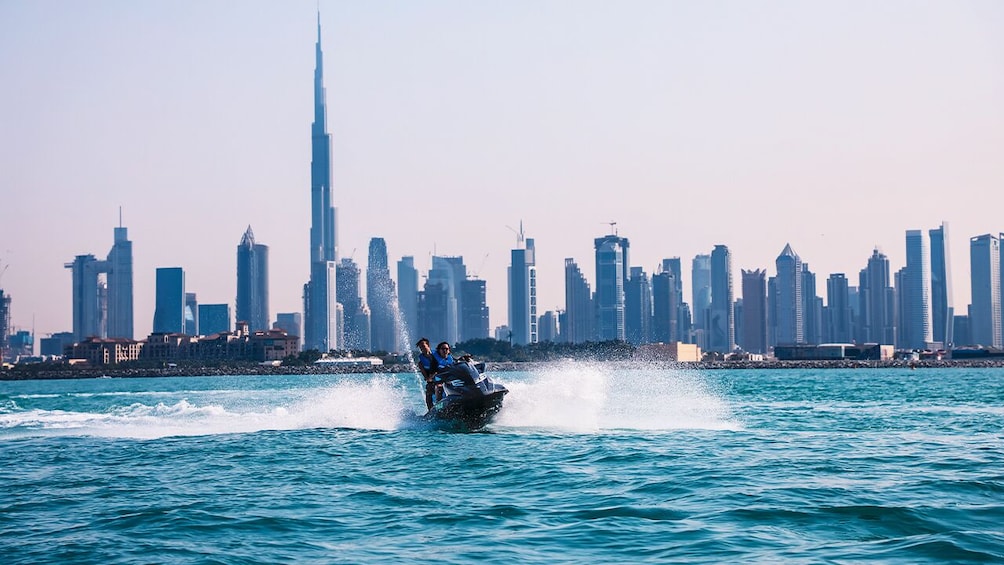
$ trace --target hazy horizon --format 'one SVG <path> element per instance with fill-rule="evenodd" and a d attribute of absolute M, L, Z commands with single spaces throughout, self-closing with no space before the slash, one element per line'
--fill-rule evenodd
<path fill-rule="evenodd" d="M 486 280 L 492 327 L 506 323 L 506 272 L 519 221 L 537 246 L 538 312 L 564 308 L 564 257 L 574 257 L 595 289 L 592 240 L 609 232 L 609 221 L 631 242 L 630 262 L 652 274 L 664 257 L 682 257 L 685 299 L 690 302 L 690 260 L 722 243 L 732 250 L 736 298 L 741 296 L 740 269 L 764 268 L 774 275 L 774 260 L 788 242 L 817 276 L 817 292 L 825 298 L 825 278 L 844 272 L 853 285 L 875 246 L 889 256 L 892 273 L 905 264 L 905 231 L 949 224 L 956 313 L 969 304 L 969 237 L 1004 231 L 1000 210 L 1004 168 L 1004 2 L 629 2 L 320 2 L 339 257 L 353 256 L 364 271 L 370 237 L 386 239 L 392 278 L 399 258 L 411 254 L 423 276 L 433 254 L 463 256 L 469 271 Z M 270 251 L 270 314 L 302 311 L 301 290 L 309 275 L 310 131 L 318 2 L 36 2 L 0 0 L 0 184 L 4 188 L 0 232 L 0 285 L 12 298 L 12 326 L 45 334 L 72 330 L 70 262 L 77 255 L 107 256 L 121 212 L 134 247 L 135 338 L 152 330 L 156 267 L 181 266 L 200 303 L 230 303 L 236 295 L 236 248 L 248 224 Z"/>

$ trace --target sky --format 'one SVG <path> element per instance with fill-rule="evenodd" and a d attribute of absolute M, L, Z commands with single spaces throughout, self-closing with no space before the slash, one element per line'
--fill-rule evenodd
<path fill-rule="evenodd" d="M 270 251 L 271 313 L 302 311 L 302 285 L 309 279 L 310 159 L 314 55 L 319 7 L 340 254 L 365 267 L 370 237 L 385 237 L 391 264 L 410 254 L 424 274 L 435 255 L 463 256 L 471 274 L 486 280 L 492 327 L 506 323 L 506 272 L 519 224 L 537 245 L 539 311 L 564 308 L 564 258 L 574 258 L 595 287 L 593 240 L 614 230 L 630 240 L 630 263 L 653 273 L 664 257 L 683 257 L 685 298 L 690 299 L 689 260 L 721 243 L 732 249 L 735 295 L 741 296 L 740 269 L 768 269 L 788 242 L 816 274 L 821 297 L 829 273 L 846 273 L 853 283 L 876 246 L 889 257 L 893 272 L 905 264 L 905 231 L 949 224 L 956 310 L 964 312 L 970 298 L 968 238 L 1004 230 L 1004 1 L 514 1 L 498 2 L 434 1 L 0 0 L 0 271 L 0 285 L 12 298 L 12 324 L 40 336 L 72 329 L 70 261 L 78 254 L 108 255 L 120 215 L 133 243 L 136 338 L 152 331 L 156 267 L 181 266 L 200 303 L 231 303 L 236 295 L 236 248 L 247 226 Z"/>

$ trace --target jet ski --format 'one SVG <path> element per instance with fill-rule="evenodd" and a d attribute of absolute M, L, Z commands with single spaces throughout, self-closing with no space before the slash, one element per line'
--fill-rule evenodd
<path fill-rule="evenodd" d="M 504 386 L 491 380 L 484 372 L 484 363 L 474 363 L 470 361 L 460 361 L 439 371 L 434 378 L 434 382 L 442 385 L 443 393 L 423 419 L 451 429 L 473 431 L 485 427 L 501 409 L 503 398 L 508 391 Z"/>

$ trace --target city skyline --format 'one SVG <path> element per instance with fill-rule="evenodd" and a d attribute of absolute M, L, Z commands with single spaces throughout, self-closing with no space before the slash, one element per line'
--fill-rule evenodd
<path fill-rule="evenodd" d="M 880 248 L 895 270 L 906 264 L 902 232 L 950 223 L 955 313 L 970 303 L 968 238 L 1000 231 L 994 206 L 979 206 L 1002 186 L 1004 73 L 1000 58 L 1004 9 L 995 3 L 899 3 L 878 8 L 776 3 L 719 8 L 639 2 L 628 7 L 519 3 L 490 7 L 447 3 L 401 6 L 321 4 L 335 205 L 340 209 L 340 253 L 362 257 L 372 237 L 385 239 L 389 263 L 411 255 L 419 272 L 429 271 L 431 255 L 462 256 L 486 283 L 493 327 L 505 323 L 511 225 L 522 218 L 541 246 L 536 255 L 539 312 L 563 307 L 563 259 L 591 264 L 591 245 L 611 220 L 631 243 L 631 264 L 654 274 L 662 258 L 707 254 L 718 244 L 729 246 L 733 270 L 767 268 L 780 248 L 789 242 L 821 277 L 843 272 L 852 281 L 873 247 Z M 0 261 L 9 266 L 1 285 L 12 300 L 12 326 L 45 335 L 72 329 L 71 280 L 62 265 L 77 255 L 102 253 L 120 205 L 132 233 L 136 337 L 152 328 L 156 268 L 179 265 L 202 303 L 233 303 L 232 235 L 252 223 L 272 249 L 271 312 L 302 311 L 302 283 L 311 276 L 302 249 L 308 245 L 312 48 L 317 36 L 316 2 L 294 5 L 244 4 L 242 10 L 216 3 L 47 5 L 13 2 L 0 5 L 0 72 L 20 87 L 0 94 L 0 172 L 5 202 L 0 231 Z M 443 199 L 453 218 L 417 227 L 419 210 Z M 596 274 L 587 266 L 583 276 L 595 286 Z M 580 25 L 553 28 L 571 16 Z M 182 239 L 182 229 L 203 237 Z"/>

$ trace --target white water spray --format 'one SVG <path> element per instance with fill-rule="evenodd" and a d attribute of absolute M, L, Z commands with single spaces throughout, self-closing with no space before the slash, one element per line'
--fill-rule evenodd
<path fill-rule="evenodd" d="M 367 430 L 395 430 L 415 428 L 423 411 L 422 390 L 413 374 L 391 375 L 348 375 L 333 377 L 332 383 L 310 388 L 288 388 L 167 391 L 114 391 L 12 396 L 0 408 L 0 438 L 42 435 L 82 435 L 149 439 L 171 436 L 189 436 L 321 428 L 341 428 Z M 616 365 L 567 362 L 542 371 L 492 374 L 510 390 L 492 428 L 500 432 L 517 429 L 539 429 L 560 432 L 589 433 L 606 430 L 741 429 L 726 400 L 709 386 L 699 372 L 653 369 L 623 369 Z M 44 405 L 61 407 L 43 409 Z"/>
<path fill-rule="evenodd" d="M 508 381 L 502 373 L 502 381 L 511 390 L 497 419 L 498 426 L 540 428 L 584 432 L 621 429 L 648 430 L 693 429 L 730 430 L 742 428 L 733 416 L 727 402 L 712 390 L 697 372 L 621 368 L 615 364 L 566 362 L 547 370 L 530 373 L 530 379 Z"/>

